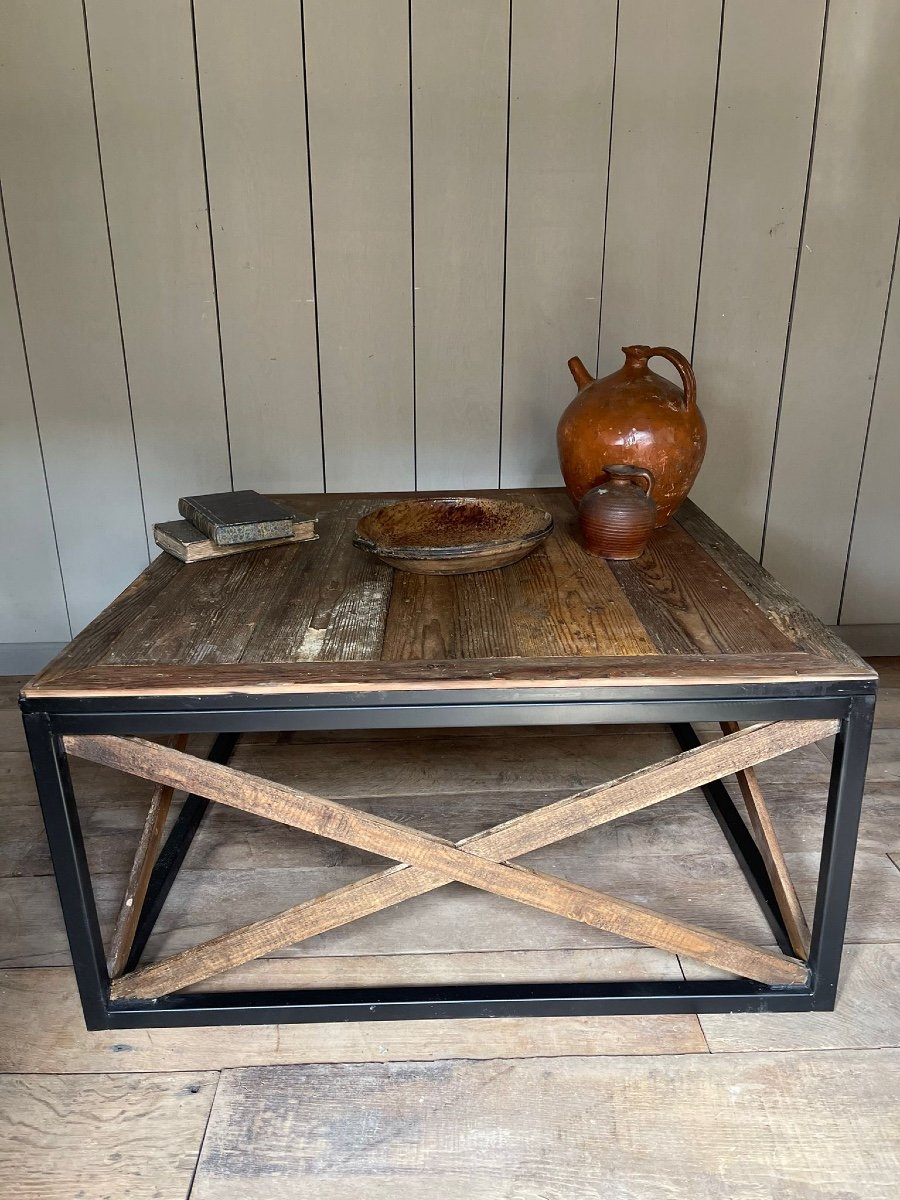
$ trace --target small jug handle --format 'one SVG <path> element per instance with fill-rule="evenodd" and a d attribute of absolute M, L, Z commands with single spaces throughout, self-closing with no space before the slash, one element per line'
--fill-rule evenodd
<path fill-rule="evenodd" d="M 696 406 L 696 379 L 690 362 L 679 352 L 673 348 L 661 346 L 650 348 L 647 352 L 647 359 L 657 356 L 665 358 L 675 366 L 682 380 L 685 399 L 685 408 L 690 409 Z"/>
<path fill-rule="evenodd" d="M 603 472 L 610 476 L 629 479 L 639 486 L 644 485 L 645 492 L 649 497 L 656 479 L 650 470 L 633 466 L 608 465 L 603 468 Z"/>

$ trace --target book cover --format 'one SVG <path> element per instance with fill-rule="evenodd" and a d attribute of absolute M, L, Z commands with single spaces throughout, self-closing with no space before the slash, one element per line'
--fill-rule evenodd
<path fill-rule="evenodd" d="M 245 490 L 179 498 L 179 513 L 216 544 L 221 546 L 291 537 L 295 514 L 285 507 L 252 490 Z"/>
<path fill-rule="evenodd" d="M 286 538 L 267 539 L 263 541 L 222 546 L 215 543 L 187 520 L 184 519 L 154 524 L 154 538 L 157 545 L 184 563 L 191 563 L 258 549 L 264 549 L 317 539 L 314 520 L 294 520 L 291 536 Z"/>

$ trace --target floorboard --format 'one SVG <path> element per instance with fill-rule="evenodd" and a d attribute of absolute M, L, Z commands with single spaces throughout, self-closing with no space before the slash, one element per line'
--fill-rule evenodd
<path fill-rule="evenodd" d="M 660 1057 L 649 1071 L 644 1060 L 588 1058 L 542 1061 L 257 1068 L 223 1073 L 200 1159 L 191 1200 L 287 1200 L 303 1193 L 321 1200 L 367 1200 L 374 1195 L 430 1193 L 444 1200 L 563 1199 L 671 1200 L 675 1196 L 703 1200 L 757 1200 L 763 1196 L 886 1200 L 896 1194 L 896 1135 L 900 1109 L 900 1051 L 798 1054 L 787 1068 L 783 1054 Z"/>
<path fill-rule="evenodd" d="M 0 1077 L 0 1176 L 4 1200 L 125 1200 L 178 1200 L 187 1196 L 218 1078 L 214 1071 L 146 1075 L 11 1074 Z"/>

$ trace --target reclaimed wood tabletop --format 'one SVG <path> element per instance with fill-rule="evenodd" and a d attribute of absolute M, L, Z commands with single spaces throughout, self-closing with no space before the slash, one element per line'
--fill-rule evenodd
<path fill-rule="evenodd" d="M 875 673 L 690 501 L 654 536 L 640 559 L 614 563 L 589 555 L 582 546 L 574 508 L 562 488 L 472 493 L 521 499 L 547 509 L 554 517 L 554 533 L 534 554 L 502 570 L 452 577 L 399 573 L 353 546 L 352 537 L 358 517 L 393 497 L 343 494 L 282 496 L 302 517 L 316 517 L 319 540 L 186 565 L 163 553 L 42 672 L 23 689 L 27 697 L 277 693 L 587 685 L 778 683 L 788 681 L 872 681 Z"/>

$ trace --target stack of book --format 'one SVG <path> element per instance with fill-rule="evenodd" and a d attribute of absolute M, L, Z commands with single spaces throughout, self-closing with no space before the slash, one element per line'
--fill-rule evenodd
<path fill-rule="evenodd" d="M 302 519 L 286 507 L 252 490 L 245 490 L 199 496 L 183 497 L 178 502 L 179 511 L 185 519 L 154 524 L 154 537 L 157 545 L 183 562 L 189 563 L 257 549 L 315 540 L 315 520 Z"/>

